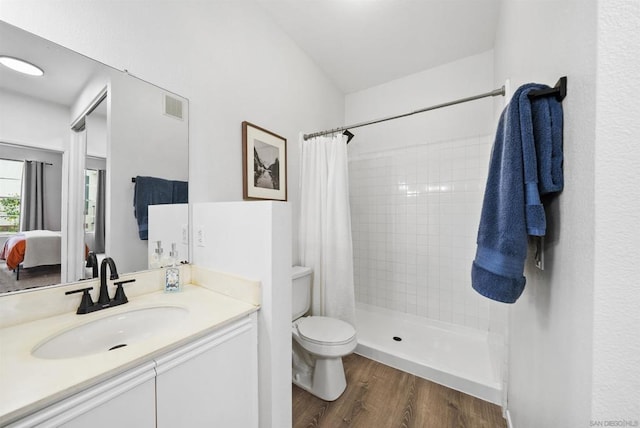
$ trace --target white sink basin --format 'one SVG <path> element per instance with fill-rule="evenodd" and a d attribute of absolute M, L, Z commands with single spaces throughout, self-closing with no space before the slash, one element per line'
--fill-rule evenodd
<path fill-rule="evenodd" d="M 60 359 L 71 358 L 109 351 L 115 352 L 119 349 L 137 342 L 144 340 L 173 327 L 188 314 L 188 310 L 182 307 L 170 306 L 161 306 L 134 310 L 109 316 L 66 330 L 47 339 L 34 347 L 31 353 L 37 358 L 50 359 Z"/>

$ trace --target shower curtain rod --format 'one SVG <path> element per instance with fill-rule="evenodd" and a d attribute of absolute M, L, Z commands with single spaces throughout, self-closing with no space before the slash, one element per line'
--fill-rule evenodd
<path fill-rule="evenodd" d="M 488 97 L 504 96 L 506 93 L 504 84 L 501 88 L 481 94 L 464 98 L 428 107 L 403 114 L 355 124 L 310 134 L 304 134 L 302 139 L 307 140 L 314 137 L 345 131 L 345 133 L 348 137 L 347 144 L 354 135 L 347 131 L 350 129 L 369 125 L 400 118 L 453 105 Z M 562 75 L 553 88 L 542 89 L 529 92 L 527 96 L 531 99 L 541 97 L 553 96 L 560 102 L 566 97 L 567 89 L 567 77 Z"/>
<path fill-rule="evenodd" d="M 488 97 L 501 96 L 505 96 L 505 86 L 502 87 L 489 92 L 452 101 L 439 104 L 402 114 L 378 119 L 337 128 L 303 135 L 303 139 L 307 140 L 314 137 L 319 136 L 336 133 L 350 129 L 356 128 L 373 124 L 405 117 L 416 114 L 449 106 Z"/>

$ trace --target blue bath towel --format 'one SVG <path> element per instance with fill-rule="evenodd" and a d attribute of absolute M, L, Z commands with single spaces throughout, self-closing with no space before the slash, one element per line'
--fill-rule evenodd
<path fill-rule="evenodd" d="M 184 203 L 188 202 L 188 183 L 181 181 L 173 181 L 155 177 L 137 176 L 135 180 L 134 197 L 134 215 L 137 221 L 140 240 L 148 240 L 148 205 L 154 205 L 180 203 Z"/>
<path fill-rule="evenodd" d="M 182 181 L 173 181 L 173 186 L 172 203 L 176 204 L 183 203 L 188 203 L 188 182 Z"/>
<path fill-rule="evenodd" d="M 533 90 L 549 88 L 545 85 L 525 84 L 518 89 L 500 118 L 492 153 L 478 234 L 476 255 L 472 268 L 472 286 L 479 293 L 494 300 L 507 303 L 514 303 L 523 292 L 526 280 L 523 274 L 527 251 L 527 235 L 542 236 L 546 233 L 546 217 L 539 195 L 562 191 L 563 184 L 562 161 L 562 105 L 553 97 L 542 97 L 529 100 L 527 94 Z"/>

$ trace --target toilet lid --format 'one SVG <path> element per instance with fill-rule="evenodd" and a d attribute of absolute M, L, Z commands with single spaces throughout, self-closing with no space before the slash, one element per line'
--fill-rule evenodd
<path fill-rule="evenodd" d="M 355 329 L 349 324 L 338 319 L 319 316 L 311 316 L 301 319 L 297 324 L 298 331 L 302 337 L 310 341 L 318 343 L 335 344 L 335 345 L 347 343 L 352 340 L 355 335 Z"/>

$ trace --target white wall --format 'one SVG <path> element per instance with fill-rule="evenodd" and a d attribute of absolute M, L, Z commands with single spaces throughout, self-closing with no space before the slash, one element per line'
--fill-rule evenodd
<path fill-rule="evenodd" d="M 130 73 L 188 98 L 190 105 L 190 200 L 194 202 L 242 200 L 241 145 L 241 121 L 246 120 L 287 138 L 289 200 L 293 202 L 294 234 L 296 230 L 299 195 L 297 173 L 298 167 L 297 133 L 326 129 L 341 124 L 344 119 L 344 102 L 342 93 L 332 85 L 316 66 L 267 16 L 256 2 L 159 2 L 148 0 L 129 2 L 72 1 L 66 0 L 53 3 L 43 0 L 0 0 L 0 19 L 120 69 L 127 69 Z M 293 239 L 294 253 L 297 239 Z"/>
<path fill-rule="evenodd" d="M 114 258 L 122 272 L 129 272 L 148 268 L 147 241 L 140 240 L 133 205 L 135 184 L 131 182 L 133 176 L 151 176 L 171 180 L 187 181 L 189 177 L 188 158 L 189 151 L 187 142 L 189 107 L 185 101 L 183 109 L 185 120 L 180 120 L 163 114 L 163 97 L 165 92 L 157 87 L 123 73 L 113 73 L 109 87 L 108 104 L 109 141 L 107 149 L 107 189 L 106 226 L 107 233 L 105 245 L 106 253 Z"/>
<path fill-rule="evenodd" d="M 438 104 L 487 92 L 502 86 L 504 82 L 495 85 L 493 77 L 493 50 L 469 57 L 411 75 L 371 88 L 347 95 L 345 102 L 345 121 L 347 125 L 384 117 L 401 114 Z M 493 102 L 491 98 L 484 99 L 418 114 L 404 118 L 351 130 L 356 136 L 349 145 L 349 156 L 383 150 L 445 140 L 454 140 L 467 137 L 490 134 L 494 131 Z"/>
<path fill-rule="evenodd" d="M 82 89 L 77 95 L 70 109 L 70 124 L 82 117 L 86 112 L 86 111 L 96 100 L 101 93 L 105 91 L 110 80 L 110 76 L 114 74 L 118 74 L 118 72 L 107 67 L 102 68 L 96 74 L 91 76 Z"/>
<path fill-rule="evenodd" d="M 596 1 L 573 1 L 533 2 L 508 0 L 503 2 L 495 49 L 495 83 L 511 78 L 512 91 L 525 82 L 538 82 L 552 85 L 562 76 L 568 76 L 568 94 L 564 102 L 564 158 L 565 190 L 547 210 L 548 229 L 544 271 L 536 270 L 529 259 L 525 272 L 527 282 L 523 295 L 510 309 L 508 407 L 514 428 L 553 426 L 572 427 L 589 426 L 592 383 L 593 348 L 599 346 L 593 341 L 595 244 L 594 239 L 595 215 L 594 180 L 599 174 L 595 160 L 596 86 Z"/>
<path fill-rule="evenodd" d="M 69 124 L 69 108 L 61 105 L 2 90 L 0 90 L 0 141 L 62 152 L 67 149 L 70 137 Z"/>
<path fill-rule="evenodd" d="M 107 145 L 108 137 L 107 120 L 106 116 L 93 113 L 86 117 L 85 124 L 87 131 L 87 151 L 86 155 L 92 157 L 102 158 L 106 159 L 107 153 Z"/>
<path fill-rule="evenodd" d="M 640 43 L 640 2 L 620 0 L 598 1 L 598 24 L 596 96 L 595 201 L 595 260 L 593 334 L 593 351 L 591 420 L 640 420 L 640 292 L 637 282 L 640 277 L 640 214 L 640 199 L 638 191 L 640 164 L 640 83 L 639 77 L 640 59 L 635 52 Z"/>
<path fill-rule="evenodd" d="M 193 234 L 193 264 L 224 272 L 236 274 L 249 279 L 261 281 L 262 307 L 258 313 L 259 391 L 260 428 L 290 427 L 292 422 L 291 367 L 292 338 L 291 331 L 291 204 L 280 202 L 230 202 L 226 203 L 195 203 L 192 208 Z M 205 239 L 201 242 L 196 241 L 201 230 Z"/>
<path fill-rule="evenodd" d="M 189 211 L 188 204 L 165 204 L 163 205 L 155 205 L 149 206 L 148 238 L 148 257 L 149 263 L 157 248 L 157 241 L 161 241 L 161 247 L 163 250 L 163 257 L 171 262 L 170 254 L 172 246 L 175 242 L 178 255 L 176 262 L 179 263 L 189 258 L 189 233 L 188 229 L 189 215 Z M 149 264 L 148 268 L 153 268 Z"/>
<path fill-rule="evenodd" d="M 493 139 L 489 134 L 494 122 L 494 100 L 489 98 L 354 130 L 356 136 L 349 145 L 350 186 L 354 247 L 356 297 L 358 301 L 429 318 L 504 334 L 506 319 L 506 308 L 481 296 L 470 287 L 470 269 L 475 253 L 475 244 L 490 151 Z M 493 51 L 488 51 L 346 96 L 346 124 L 407 112 L 448 101 L 487 92 L 502 85 L 494 85 Z"/>
<path fill-rule="evenodd" d="M 61 230 L 62 194 L 62 158 L 61 154 L 68 146 L 70 132 L 68 127 L 69 109 L 64 106 L 14 93 L 0 90 L 0 142 L 15 144 L 22 147 L 0 146 L 0 157 L 19 160 L 38 160 L 53 164 L 45 167 L 45 182 L 46 188 L 45 201 L 47 217 L 45 223 L 45 227 L 50 230 Z"/>

